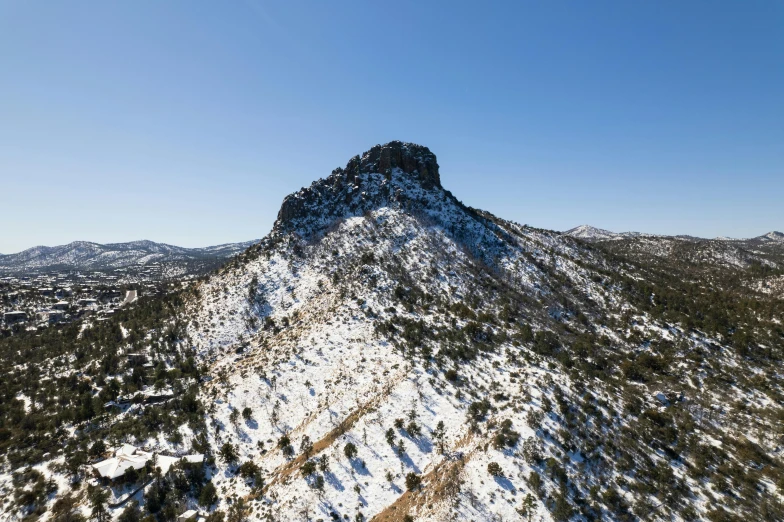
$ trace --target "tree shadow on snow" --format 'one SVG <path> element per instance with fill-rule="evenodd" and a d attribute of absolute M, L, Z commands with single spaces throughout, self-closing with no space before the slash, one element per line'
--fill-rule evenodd
<path fill-rule="evenodd" d="M 250 443 L 253 441 L 252 440 L 248 433 L 244 430 L 238 427 L 235 432 L 239 440 L 244 443 Z"/>
<path fill-rule="evenodd" d="M 258 429 L 258 422 L 254 419 L 251 418 L 245 422 L 246 426 L 250 429 L 254 430 Z"/>
<path fill-rule="evenodd" d="M 328 471 L 323 473 L 326 482 L 332 486 L 335 490 L 343 492 L 345 488 L 342 483 L 332 471 Z"/>
<path fill-rule="evenodd" d="M 416 445 L 419 451 L 423 453 L 431 453 L 433 449 L 433 445 L 431 441 L 425 437 L 414 437 L 409 434 L 405 432 L 407 437 L 412 443 Z"/>
<path fill-rule="evenodd" d="M 354 458 L 350 460 L 350 464 L 354 472 L 359 475 L 372 477 L 372 475 L 365 465 L 364 467 L 362 460 Z"/>
<path fill-rule="evenodd" d="M 407 453 L 404 453 L 399 455 L 399 459 L 403 462 L 404 466 L 405 466 L 412 469 L 415 473 L 420 473 L 420 470 L 412 460 Z"/>
<path fill-rule="evenodd" d="M 515 488 L 511 481 L 507 478 L 502 476 L 495 476 L 494 479 L 499 486 L 507 491 L 511 492 L 515 491 Z"/>

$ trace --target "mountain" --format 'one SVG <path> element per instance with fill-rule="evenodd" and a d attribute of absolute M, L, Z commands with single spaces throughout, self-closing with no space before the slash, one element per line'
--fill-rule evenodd
<path fill-rule="evenodd" d="M 758 265 L 775 268 L 784 266 L 784 234 L 774 232 L 748 239 L 736 239 L 723 237 L 708 239 L 685 235 L 670 236 L 639 233 L 635 232 L 617 233 L 584 225 L 563 232 L 564 235 L 584 241 L 602 244 L 603 249 L 632 257 L 637 261 L 643 263 L 660 263 L 661 258 L 667 258 L 663 263 L 673 266 L 683 265 L 691 270 L 700 267 L 707 270 L 712 270 L 718 265 L 745 269 Z"/>
<path fill-rule="evenodd" d="M 598 228 L 588 225 L 581 225 L 564 232 L 563 234 L 568 236 L 586 240 L 611 240 L 620 239 L 627 236 L 623 233 L 616 233 L 603 229 Z"/>
<path fill-rule="evenodd" d="M 597 241 L 639 237 L 648 237 L 675 238 L 693 241 L 711 241 L 709 239 L 686 235 L 669 236 L 665 235 L 646 234 L 638 232 L 625 232 L 619 233 L 587 225 L 580 225 L 562 233 L 568 236 L 586 240 L 593 240 Z M 766 234 L 752 238 L 741 239 L 726 237 L 717 237 L 712 241 L 733 242 L 761 242 L 784 243 L 784 233 L 776 231 L 772 231 Z"/>
<path fill-rule="evenodd" d="M 56 247 L 37 246 L 16 254 L 0 255 L 0 273 L 18 274 L 33 271 L 70 270 L 101 270 L 159 263 L 177 263 L 226 259 L 244 250 L 257 241 L 252 241 L 201 248 L 186 248 L 144 240 L 125 243 L 103 244 L 79 241 Z"/>
<path fill-rule="evenodd" d="M 462 203 L 443 187 L 437 158 L 427 147 L 395 141 L 375 147 L 284 200 L 271 233 L 204 280 L 158 297 L 145 297 L 104 321 L 91 320 L 60 331 L 16 332 L 0 341 L 0 375 L 3 379 L 0 490 L 13 500 L 0 507 L 9 516 L 94 514 L 102 509 L 93 488 L 106 488 L 111 515 L 170 521 L 188 508 L 229 520 L 481 521 L 512 520 L 782 520 L 784 391 L 780 371 L 784 350 L 784 301 L 759 285 L 784 274 L 779 264 L 736 263 L 689 248 L 681 254 L 672 238 L 669 251 L 651 257 L 660 240 L 643 235 L 610 241 L 587 241 L 556 232 L 519 225 Z M 205 465 L 183 464 L 161 477 L 150 467 L 112 484 L 85 480 L 91 464 L 125 443 L 162 455 L 205 454 Z M 141 486 L 132 503 L 113 508 Z"/>
<path fill-rule="evenodd" d="M 758 239 L 763 241 L 784 242 L 784 233 L 776 231 L 772 231 L 756 239 Z"/>

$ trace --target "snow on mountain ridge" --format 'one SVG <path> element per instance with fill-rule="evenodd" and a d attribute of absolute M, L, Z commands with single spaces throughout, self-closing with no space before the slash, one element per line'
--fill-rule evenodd
<path fill-rule="evenodd" d="M 759 239 L 764 239 L 777 242 L 784 242 L 784 233 L 776 231 L 772 231 L 759 237 Z"/>
<path fill-rule="evenodd" d="M 766 432 L 780 413 L 781 386 L 765 376 L 778 372 L 781 309 L 773 300 L 754 310 L 740 300 L 781 292 L 778 274 L 760 269 L 733 272 L 724 265 L 745 267 L 742 248 L 725 242 L 632 234 L 621 241 L 586 242 L 565 234 L 523 226 L 462 204 L 441 186 L 435 156 L 423 146 L 395 142 L 375 147 L 326 178 L 286 198 L 272 233 L 217 270 L 144 309 L 131 308 L 95 324 L 97 330 L 122 332 L 123 339 L 67 367 L 92 381 L 91 393 L 107 393 L 97 372 L 108 355 L 146 351 L 156 372 L 142 377 L 156 390 L 165 382 L 180 395 L 167 402 L 102 413 L 106 426 L 85 420 L 65 447 L 72 452 L 91 447 L 92 440 L 117 438 L 174 455 L 196 446 L 209 455 L 204 469 L 218 496 L 205 503 L 196 489 L 185 491 L 189 473 L 164 477 L 138 497 L 144 515 L 174 517 L 185 510 L 223 511 L 227 520 L 483 521 L 510 520 L 719 520 L 779 518 L 783 508 L 763 504 L 779 492 L 779 441 Z M 15 376 L 39 352 L 12 347 L 8 374 Z M 132 311 L 158 311 L 124 340 Z M 123 356 L 109 375 L 125 382 L 133 366 Z M 761 273 L 760 288 L 737 291 L 736 280 Z M 35 389 L 13 378 L 19 400 Z M 0 488 L 18 478 L 9 472 L 0 477 Z M 715 309 L 716 304 L 739 301 L 739 308 Z M 715 293 L 728 280 L 734 292 Z M 82 400 L 73 394 L 73 412 Z"/>
<path fill-rule="evenodd" d="M 420 177 L 393 165 L 384 173 L 339 171 L 286 199 L 273 232 L 258 245 L 200 285 L 188 308 L 187 336 L 202 359 L 213 362 L 211 372 L 221 376 L 204 390 L 205 400 L 217 401 L 214 415 L 217 426 L 229 426 L 232 412 L 246 408 L 260 412 L 250 429 L 210 431 L 210 444 L 216 447 L 226 443 L 237 445 L 240 462 L 251 460 L 269 472 L 262 505 L 276 510 L 278 519 L 291 519 L 311 508 L 328 518 L 330 512 L 385 518 L 394 510 L 398 521 L 408 511 L 417 512 L 417 520 L 491 520 L 493 516 L 517 517 L 515 503 L 494 503 L 496 481 L 485 484 L 491 459 L 509 471 L 507 491 L 524 490 L 528 466 L 512 453 L 480 450 L 487 440 L 472 431 L 465 421 L 466 399 L 444 387 L 443 375 L 405 353 L 409 349 L 385 329 L 399 325 L 435 332 L 471 328 L 469 319 L 455 317 L 451 324 L 437 310 L 455 309 L 466 300 L 481 302 L 482 311 L 495 314 L 500 289 L 541 300 L 549 306 L 531 310 L 527 320 L 539 325 L 573 314 L 552 297 L 551 271 L 561 275 L 597 304 L 617 301 L 576 260 L 602 261 L 571 239 L 521 226 L 464 206 L 436 183 L 423 184 Z M 443 479 L 440 473 L 462 468 L 465 482 L 480 493 L 479 498 L 456 509 L 441 501 L 430 511 L 421 501 L 401 495 L 405 474 L 420 473 L 433 491 Z M 306 435 L 334 465 L 326 475 L 329 485 L 326 499 L 318 503 L 311 483 L 299 477 L 297 459 L 290 461 L 280 450 L 261 451 L 258 444 L 278 440 L 284 432 L 296 445 Z M 516 390 L 515 377 L 497 375 L 506 347 L 494 355 L 489 353 L 460 369 L 479 386 L 504 385 Z M 417 418 L 423 437 L 400 431 L 406 450 L 401 453 L 388 443 L 391 418 Z M 213 481 L 241 496 L 252 493 L 247 486 L 233 482 L 221 463 Z M 526 410 L 501 414 L 526 438 L 535 432 L 525 419 Z M 438 428 L 439 420 L 446 424 L 445 453 L 437 452 L 429 438 Z M 357 445 L 362 464 L 344 461 L 341 450 L 347 442 Z M 435 358 L 452 358 L 450 342 L 439 346 L 427 345 Z M 542 505 L 535 510 L 547 521 L 548 512 Z"/>
<path fill-rule="evenodd" d="M 619 239 L 623 237 L 623 234 L 612 232 L 608 230 L 598 228 L 588 225 L 581 225 L 564 232 L 562 234 L 581 239 Z"/>
<path fill-rule="evenodd" d="M 37 246 L 15 254 L 0 255 L 0 270 L 10 273 L 31 270 L 62 269 L 93 269 L 114 268 L 160 261 L 190 261 L 210 258 L 229 257 L 243 251 L 257 241 L 252 241 L 241 243 L 220 245 L 202 248 L 186 248 L 144 240 L 131 242 L 103 244 L 81 241 L 77 241 L 56 247 Z"/>

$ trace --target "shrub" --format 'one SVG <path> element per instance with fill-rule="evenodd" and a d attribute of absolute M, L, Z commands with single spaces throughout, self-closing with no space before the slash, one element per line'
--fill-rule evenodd
<path fill-rule="evenodd" d="M 502 449 L 505 447 L 514 447 L 517 443 L 520 436 L 518 432 L 512 430 L 512 421 L 509 419 L 505 419 L 502 423 L 501 427 L 494 437 L 493 442 L 495 449 Z"/>
<path fill-rule="evenodd" d="M 238 458 L 237 450 L 235 446 L 228 442 L 225 442 L 222 446 L 219 452 L 220 458 L 227 464 L 232 464 L 237 462 Z"/>
<path fill-rule="evenodd" d="M 413 472 L 407 474 L 405 479 L 406 487 L 409 491 L 413 491 L 417 489 L 421 486 L 422 480 L 420 476 Z"/>
<path fill-rule="evenodd" d="M 353 459 L 357 454 L 357 449 L 355 445 L 353 443 L 349 442 L 344 447 L 344 452 L 345 456 L 349 459 Z"/>
<path fill-rule="evenodd" d="M 528 478 L 527 482 L 532 491 L 538 495 L 540 495 L 542 486 L 542 480 L 540 475 L 535 471 L 531 471 Z"/>
<path fill-rule="evenodd" d="M 488 465 L 487 469 L 489 474 L 495 477 L 499 477 L 503 476 L 503 471 L 501 467 L 498 463 L 494 462 L 490 462 Z"/>
<path fill-rule="evenodd" d="M 285 457 L 290 457 L 294 455 L 294 449 L 291 443 L 290 437 L 286 433 L 280 437 L 277 444 L 278 448 L 280 448 L 282 452 Z"/>
<path fill-rule="evenodd" d="M 469 406 L 468 411 L 468 415 L 471 420 L 476 421 L 480 421 L 484 420 L 487 414 L 491 408 L 491 405 L 487 399 L 483 399 L 482 401 L 478 401 L 472 402 Z"/>
<path fill-rule="evenodd" d="M 200 506 L 207 508 L 218 502 L 217 492 L 215 487 L 211 481 L 205 484 L 202 488 L 200 493 L 198 501 Z"/>
<path fill-rule="evenodd" d="M 530 465 L 537 465 L 542 459 L 541 444 L 537 438 L 529 437 L 524 441 L 522 449 L 522 454 L 526 462 Z"/>
<path fill-rule="evenodd" d="M 329 471 L 329 460 L 327 455 L 323 455 L 319 458 L 317 458 L 318 464 L 319 469 L 324 473 L 328 471 Z"/>
<path fill-rule="evenodd" d="M 90 447 L 89 454 L 92 456 L 99 456 L 107 451 L 105 444 L 103 440 L 99 439 Z"/>
<path fill-rule="evenodd" d="M 238 468 L 238 472 L 242 477 L 247 479 L 254 478 L 260 473 L 260 468 L 254 462 L 250 461 L 246 461 Z"/>
<path fill-rule="evenodd" d="M 301 467 L 301 472 L 303 476 L 307 477 L 313 475 L 316 471 L 316 463 L 308 459 Z"/>

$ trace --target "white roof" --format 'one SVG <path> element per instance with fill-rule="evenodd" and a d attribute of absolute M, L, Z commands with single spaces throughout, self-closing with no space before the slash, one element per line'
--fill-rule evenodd
<path fill-rule="evenodd" d="M 158 455 L 157 462 L 157 467 L 160 467 L 161 473 L 165 475 L 171 467 L 173 465 L 177 462 L 183 459 L 191 463 L 199 463 L 203 462 L 204 455 L 199 454 L 189 455 L 181 457 L 175 457 L 160 455 Z"/>
<path fill-rule="evenodd" d="M 125 444 L 115 451 L 114 457 L 105 460 L 92 465 L 98 472 L 103 477 L 114 479 L 123 475 L 128 468 L 140 469 L 144 467 L 146 463 L 153 458 L 153 454 L 139 450 L 130 444 Z M 166 474 L 175 463 L 182 459 L 192 463 L 199 463 L 203 462 L 204 456 L 201 454 L 196 454 L 179 457 L 175 457 L 160 455 L 157 456 L 156 466 L 160 468 L 162 474 Z"/>
<path fill-rule="evenodd" d="M 121 455 L 128 456 L 132 456 L 136 454 L 137 450 L 135 447 L 129 444 L 123 444 L 123 446 L 119 448 L 115 454 L 117 456 Z"/>
<path fill-rule="evenodd" d="M 97 463 L 92 466 L 103 477 L 114 479 L 123 475 L 128 468 L 141 469 L 152 458 L 152 454 L 144 452 L 137 451 L 135 447 L 126 444 L 115 452 L 115 456 Z"/>

